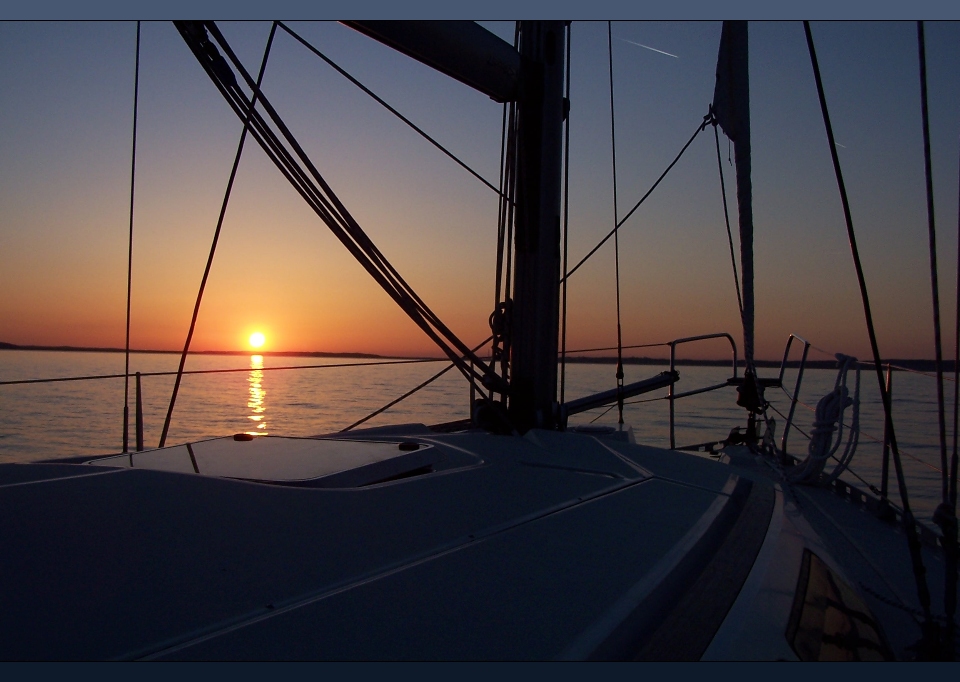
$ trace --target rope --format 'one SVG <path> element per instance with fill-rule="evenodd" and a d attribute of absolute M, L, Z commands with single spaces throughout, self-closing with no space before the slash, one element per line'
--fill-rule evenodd
<path fill-rule="evenodd" d="M 907 451 L 901 449 L 901 454 L 940 474 L 941 470 L 934 465 L 918 457 Z M 861 429 L 858 429 L 859 434 L 867 439 L 879 444 L 883 444 L 883 440 Z M 814 413 L 817 409 L 798 399 L 796 404 Z M 769 407 L 786 420 L 786 416 L 781 412 L 771 403 Z M 809 440 L 810 436 L 806 434 L 793 423 L 790 429 L 796 429 Z M 783 390 L 786 397 L 792 401 L 792 395 Z M 866 364 L 861 362 L 859 365 Z"/>
<path fill-rule="evenodd" d="M 612 237 L 633 214 L 639 207 L 650 195 L 679 160 L 690 145 L 694 140 L 705 128 L 708 123 L 711 116 L 708 114 L 691 137 L 683 147 L 675 158 L 668 166 L 650 188 L 633 207 L 598 244 L 591 249 L 571 270 L 567 271 L 561 282 L 573 275 L 598 249 Z"/>
<path fill-rule="evenodd" d="M 455 363 L 450 363 L 449 365 L 412 389 L 361 419 L 341 430 L 341 432 L 347 432 L 362 424 L 385 411 L 433 382 L 445 374 L 451 369 L 455 367 Z M 478 345 L 473 349 L 474 353 L 493 339 L 492 335 Z"/>
<path fill-rule="evenodd" d="M 250 107 L 250 112 L 245 119 L 233 165 L 229 177 L 207 261 L 201 281 L 190 324 L 181 357 L 178 371 L 164 423 L 158 447 L 163 449 L 170 426 L 187 356 L 194 332 L 206 284 L 212 265 L 222 226 L 234 183 L 245 141 L 250 125 L 251 115 L 256 104 L 256 92 Z M 271 27 L 261 64 L 257 85 L 261 85 L 277 26 L 275 21 Z"/>
<path fill-rule="evenodd" d="M 622 338 L 620 292 L 619 247 L 619 234 L 617 228 L 618 220 L 617 179 L 615 128 L 614 87 L 612 50 L 612 22 L 608 20 L 608 46 L 610 93 L 611 136 L 613 183 L 614 232 L 616 297 L 617 327 L 617 368 L 616 373 L 617 395 L 617 404 L 619 415 L 618 423 L 623 425 L 623 380 L 624 376 L 622 360 Z M 566 289 L 566 281 L 564 281 L 564 289 Z"/>
<path fill-rule="evenodd" d="M 879 496 L 881 493 L 877 487 L 870 483 L 848 466 L 845 471 L 852 475 L 865 485 L 873 492 Z M 791 428 L 797 431 L 809 441 L 812 437 L 794 424 Z M 770 403 L 769 407 L 786 421 L 787 417 L 778 409 Z M 783 469 L 777 463 L 777 470 L 781 476 L 785 478 Z M 874 440 L 874 439 L 864 432 L 859 431 L 860 435 L 865 435 Z M 839 463 L 840 460 L 833 456 L 830 457 Z"/>
<path fill-rule="evenodd" d="M 881 360 L 870 308 L 868 295 L 853 228 L 848 198 L 844 185 L 818 64 L 809 23 L 804 20 L 804 29 L 809 51 L 831 155 L 843 208 L 847 232 L 860 290 L 868 333 L 885 414 L 885 427 L 889 437 L 903 511 L 904 524 L 920 603 L 929 622 L 930 615 L 930 598 L 925 576 L 925 569 L 922 561 L 920 544 L 909 503 L 907 488 L 892 418 L 890 397 L 886 390 Z"/>
<path fill-rule="evenodd" d="M 214 22 L 175 22 L 180 33 L 211 80 L 240 119 L 250 121 L 250 131 L 268 157 L 354 258 L 408 316 L 457 366 L 466 379 L 477 389 L 478 382 L 499 392 L 506 390 L 505 382 L 471 351 L 430 309 L 402 277 L 367 235 L 324 179 L 272 105 L 238 58 Z M 270 123 L 253 107 L 238 83 L 233 68 L 238 73 L 270 119 Z M 211 41 L 210 36 L 224 52 L 226 60 Z M 277 128 L 279 135 L 271 128 L 271 124 Z"/>
<path fill-rule="evenodd" d="M 134 204 L 137 134 L 139 74 L 141 23 L 137 20 L 135 62 L 135 74 L 132 137 L 129 225 L 126 314 L 125 353 L 125 369 L 122 452 L 128 452 L 129 428 L 129 373 L 130 339 L 131 298 L 132 282 L 132 253 L 134 218 Z"/>
<path fill-rule="evenodd" d="M 569 142 L 570 132 L 569 115 L 571 71 L 570 67 L 571 57 L 571 22 L 567 22 L 565 27 L 566 49 L 565 93 L 564 106 L 564 138 L 563 201 L 563 234 L 562 269 L 565 273 L 568 265 L 569 203 L 569 163 L 570 151 Z M 559 403 L 563 405 L 565 401 L 566 336 L 567 330 L 567 283 L 565 279 L 562 284 L 561 327 L 560 385 Z"/>
<path fill-rule="evenodd" d="M 834 389 L 818 401 L 813 428 L 811 432 L 807 458 L 786 474 L 787 479 L 794 483 L 818 484 L 827 459 L 835 455 L 843 441 L 843 414 L 847 407 L 852 405 L 852 416 L 850 432 L 844 452 L 834 470 L 824 482 L 829 483 L 836 479 L 847 467 L 855 451 L 859 434 L 860 370 L 854 357 L 838 355 L 839 370 Z M 852 368 L 856 371 L 856 383 L 853 397 L 850 397 L 847 385 L 847 374 Z M 837 434 L 835 442 L 832 437 L 836 430 Z"/>
<path fill-rule="evenodd" d="M 488 188 L 502 197 L 501 191 L 446 148 L 381 98 L 294 31 L 282 22 L 277 22 L 281 28 L 315 55 L 324 61 L 340 74 L 382 106 L 468 172 Z"/>

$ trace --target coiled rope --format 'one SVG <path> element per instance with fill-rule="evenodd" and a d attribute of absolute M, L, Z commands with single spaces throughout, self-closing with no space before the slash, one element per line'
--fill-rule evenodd
<path fill-rule="evenodd" d="M 810 436 L 807 459 L 784 473 L 786 479 L 794 483 L 817 484 L 821 482 L 821 475 L 828 459 L 835 456 L 843 441 L 844 415 L 847 408 L 851 408 L 851 420 L 848 427 L 849 433 L 843 453 L 834 469 L 824 481 L 829 484 L 838 478 L 848 467 L 854 455 L 859 439 L 860 371 L 857 359 L 843 354 L 837 354 L 839 369 L 833 390 L 821 398 L 816 407 L 814 423 Z M 849 373 L 852 369 L 855 373 L 855 385 L 852 397 L 847 385 Z"/>

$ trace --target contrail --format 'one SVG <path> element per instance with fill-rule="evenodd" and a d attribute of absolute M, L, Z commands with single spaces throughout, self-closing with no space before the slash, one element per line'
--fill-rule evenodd
<path fill-rule="evenodd" d="M 620 40 L 664 55 L 679 59 L 677 55 L 672 54 L 652 47 L 622 38 L 619 38 Z"/>

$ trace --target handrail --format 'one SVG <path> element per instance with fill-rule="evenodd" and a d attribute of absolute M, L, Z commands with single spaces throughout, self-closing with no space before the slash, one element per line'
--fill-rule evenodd
<path fill-rule="evenodd" d="M 801 341 L 804 345 L 799 367 L 793 395 L 791 401 L 791 406 L 788 414 L 781 439 L 780 451 L 786 455 L 786 450 L 788 434 L 791 427 L 798 399 L 807 356 L 811 343 L 802 338 L 791 333 L 788 338 L 785 348 L 779 374 L 779 383 L 782 388 L 783 380 L 791 346 L 794 339 Z"/>
<path fill-rule="evenodd" d="M 738 363 L 736 343 L 731 335 L 725 332 L 687 337 L 676 339 L 668 343 L 670 347 L 670 373 L 675 372 L 676 349 L 677 345 L 716 338 L 726 338 L 731 343 L 733 360 L 732 364 L 733 372 L 733 378 L 736 379 Z M 668 396 L 669 408 L 669 431 L 670 449 L 675 449 L 675 414 L 674 401 L 686 395 L 692 395 L 698 392 L 704 392 L 720 387 L 720 385 L 697 391 L 688 392 L 678 396 L 674 392 L 674 384 L 670 384 Z"/>

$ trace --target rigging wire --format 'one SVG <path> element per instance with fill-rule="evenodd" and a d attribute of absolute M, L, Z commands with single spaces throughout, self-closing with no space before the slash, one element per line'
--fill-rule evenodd
<path fill-rule="evenodd" d="M 960 390 L 960 217 L 958 217 L 958 257 L 956 315 L 956 338 L 954 368 L 953 451 L 951 461 L 948 514 L 944 515 L 947 522 L 941 527 L 946 538 L 949 534 L 950 538 L 945 545 L 945 551 L 947 558 L 945 574 L 949 576 L 945 592 L 945 611 L 948 624 L 944 639 L 948 643 L 953 642 L 955 630 L 954 615 L 956 611 L 957 585 L 958 548 L 957 503 L 958 448 L 958 401 Z"/>
<path fill-rule="evenodd" d="M 939 293 L 936 240 L 930 144 L 924 30 L 922 21 L 917 21 L 917 27 L 920 73 L 921 105 L 928 226 L 930 272 L 931 281 L 937 386 L 939 437 L 942 477 L 942 500 L 945 505 L 949 500 L 947 465 L 941 336 Z"/>
<path fill-rule="evenodd" d="M 566 63 L 564 109 L 564 158 L 563 181 L 563 233 L 562 270 L 566 272 L 568 261 L 569 209 L 569 177 L 570 155 L 570 128 L 569 115 L 570 111 L 571 51 L 571 38 L 572 22 L 567 21 L 565 26 L 566 50 Z M 566 335 L 567 331 L 567 283 L 565 277 L 562 286 L 561 332 L 560 383 L 560 390 L 559 403 L 563 406 L 565 399 Z"/>
<path fill-rule="evenodd" d="M 936 374 L 931 374 L 931 373 L 888 362 L 883 363 L 896 370 L 918 375 L 925 376 L 931 378 L 936 378 Z M 811 343 L 809 347 L 816 351 L 829 356 L 834 357 L 835 353 L 821 348 Z M 864 366 L 873 366 L 872 362 L 861 361 L 860 364 Z M 952 377 L 945 376 L 943 380 L 950 381 L 954 381 Z"/>
<path fill-rule="evenodd" d="M 507 149 L 508 121 L 507 115 L 510 104 L 505 102 L 502 109 L 500 162 L 499 167 L 499 195 L 497 217 L 497 235 L 494 307 L 489 322 L 493 336 L 493 346 L 491 352 L 491 366 L 496 367 L 498 356 L 501 352 L 500 342 L 504 340 L 498 332 L 502 332 L 502 325 L 497 317 L 501 312 L 502 278 L 503 274 L 504 242 L 506 234 L 505 223 L 504 197 L 506 153 Z M 506 368 L 503 359 L 501 359 L 501 376 L 505 378 Z M 492 390 L 488 398 L 493 399 Z"/>
<path fill-rule="evenodd" d="M 930 596 L 925 576 L 926 571 L 920 553 L 920 545 L 914 517 L 910 509 L 908 494 L 892 418 L 890 397 L 886 390 L 881 360 L 862 267 L 852 223 L 850 208 L 840 166 L 812 36 L 808 20 L 803 25 L 814 74 L 823 118 L 843 209 L 847 233 L 858 281 L 872 353 L 885 415 L 885 423 L 889 436 L 903 512 L 903 523 L 908 542 L 919 599 L 927 622 L 931 623 Z"/>
<path fill-rule="evenodd" d="M 502 309 L 498 301 L 498 309 L 501 313 L 503 345 L 500 349 L 501 356 L 500 361 L 501 378 L 504 383 L 509 385 L 510 360 L 512 337 L 512 301 L 510 294 L 512 287 L 515 215 L 519 170 L 518 151 L 519 143 L 517 102 L 510 103 L 507 127 L 507 152 L 504 171 L 504 187 L 507 197 L 502 203 L 505 231 L 505 270 Z M 513 47 L 519 52 L 521 36 L 520 21 L 515 21 Z M 505 390 L 501 395 L 501 405 L 505 408 L 507 404 L 507 394 Z M 495 362 L 496 353 L 492 352 L 491 364 Z"/>
<path fill-rule="evenodd" d="M 501 380 L 507 383 L 509 372 L 510 338 L 510 298 L 512 222 L 516 185 L 514 180 L 516 176 L 514 159 L 516 151 L 516 101 L 503 104 L 501 140 L 499 200 L 498 205 L 498 229 L 494 312 L 490 315 L 489 324 L 493 333 L 493 344 L 491 352 L 491 367 L 495 367 L 499 361 Z M 514 49 L 519 45 L 519 22 L 515 22 Z M 507 397 L 503 392 L 501 402 L 505 405 Z"/>
<path fill-rule="evenodd" d="M 131 292 L 132 288 L 132 252 L 134 221 L 134 205 L 136 162 L 138 106 L 139 74 L 141 23 L 138 19 L 136 26 L 135 74 L 132 137 L 129 226 L 126 312 L 125 356 L 125 368 L 122 452 L 128 452 L 129 436 L 129 404 L 130 345 Z"/>
<path fill-rule="evenodd" d="M 617 177 L 615 127 L 614 86 L 612 50 L 612 22 L 608 20 L 608 51 L 610 95 L 611 137 L 613 189 L 615 267 L 617 325 L 617 366 L 616 375 L 617 391 L 618 423 L 623 425 L 623 387 L 622 338 L 620 292 L 619 245 L 617 191 Z M 564 278 L 564 291 L 566 288 L 566 278 Z"/>
<path fill-rule="evenodd" d="M 495 310 L 501 303 L 505 228 L 504 197 L 505 176 L 506 172 L 505 168 L 508 128 L 507 130 L 507 118 L 509 103 L 504 102 L 502 113 L 499 181 L 498 224 L 496 260 L 495 281 Z"/>
<path fill-rule="evenodd" d="M 511 200 L 507 202 L 507 229 L 506 246 L 507 250 L 506 261 L 505 288 L 505 297 L 509 296 L 512 287 L 513 265 L 514 234 L 516 214 L 516 204 L 514 200 L 516 196 L 519 171 L 519 152 L 518 117 L 517 102 L 512 102 L 511 107 L 511 113 L 512 119 L 510 137 L 507 143 L 513 145 L 513 152 L 512 157 L 508 146 L 508 169 L 511 173 L 511 180 L 508 184 L 509 194 Z M 515 50 L 520 51 L 521 33 L 521 23 L 518 19 L 515 23 L 514 39 L 513 44 Z"/>
<path fill-rule="evenodd" d="M 257 94 L 254 93 L 249 113 L 244 123 L 233 164 L 222 203 L 210 250 L 201 281 L 189 328 L 180 360 L 179 366 L 158 447 L 164 447 L 183 374 L 184 367 L 195 328 L 206 284 L 215 254 L 224 219 L 242 154 L 247 133 L 250 128 L 251 116 L 256 104 Z M 262 60 L 257 82 L 258 86 L 262 83 L 271 47 L 276 33 L 277 21 L 271 27 Z"/>
<path fill-rule="evenodd" d="M 246 121 L 249 116 L 251 134 L 278 169 L 355 259 L 421 330 L 453 361 L 464 376 L 476 389 L 478 382 L 497 391 L 505 390 L 504 382 L 459 339 L 430 309 L 403 278 L 363 230 L 320 174 L 292 133 L 232 49 L 214 22 L 175 22 L 182 36 L 209 77 L 239 118 Z M 237 71 L 247 88 L 251 90 L 283 140 L 272 129 L 265 118 L 253 107 L 237 81 L 233 69 Z M 229 64 L 211 40 L 210 35 L 229 60 Z M 463 360 L 462 355 L 471 358 L 469 363 Z"/>
<path fill-rule="evenodd" d="M 502 197 L 502 192 L 459 158 L 444 147 L 437 141 L 368 88 L 281 21 L 278 25 L 291 36 L 318 57 L 398 118 L 443 153 L 459 165 L 487 187 Z"/>
<path fill-rule="evenodd" d="M 287 176 L 305 199 L 367 271 L 409 316 L 449 357 L 472 384 L 481 379 L 497 384 L 497 378 L 453 333 L 429 308 L 398 272 L 362 229 L 321 175 L 259 87 L 246 70 L 214 23 L 210 22 L 202 30 L 205 35 L 208 28 L 241 75 L 248 87 L 257 94 L 266 111 L 304 167 L 299 165 L 257 112 L 253 111 L 255 137 L 278 167 L 287 168 Z M 223 92 L 240 116 L 250 107 L 243 93 L 236 87 L 228 88 L 220 83 Z M 210 44 L 217 57 L 206 65 L 210 76 L 219 81 L 218 59 L 232 79 L 234 74 Z M 471 358 L 471 362 L 483 368 L 483 373 L 461 359 L 462 354 Z"/>
<path fill-rule="evenodd" d="M 957 507 L 958 461 L 958 407 L 960 407 L 960 172 L 958 172 L 958 248 L 957 271 L 956 306 L 955 324 L 956 328 L 956 333 L 954 369 L 954 390 L 953 439 L 953 448 L 951 466 L 950 498 L 955 518 Z"/>
<path fill-rule="evenodd" d="M 943 377 L 939 296 L 935 234 L 934 204 L 932 178 L 926 68 L 924 25 L 922 21 L 917 21 L 917 29 L 921 87 L 921 106 L 923 126 L 924 157 L 930 253 L 931 283 L 933 298 L 933 319 L 934 323 L 938 401 L 938 413 L 942 476 L 942 502 L 934 513 L 934 521 L 942 529 L 944 551 L 946 560 L 944 605 L 947 618 L 944 641 L 952 655 L 955 626 L 953 618 L 956 608 L 956 597 L 958 552 L 957 523 L 955 497 L 951 498 L 947 455 Z"/>
<path fill-rule="evenodd" d="M 708 114 L 674 159 L 648 190 L 623 218 L 618 221 L 613 229 L 595 246 L 571 269 L 561 278 L 561 283 L 571 276 L 611 238 L 620 229 L 639 207 L 652 193 L 664 178 L 680 159 L 690 145 L 709 123 L 712 116 Z"/>

